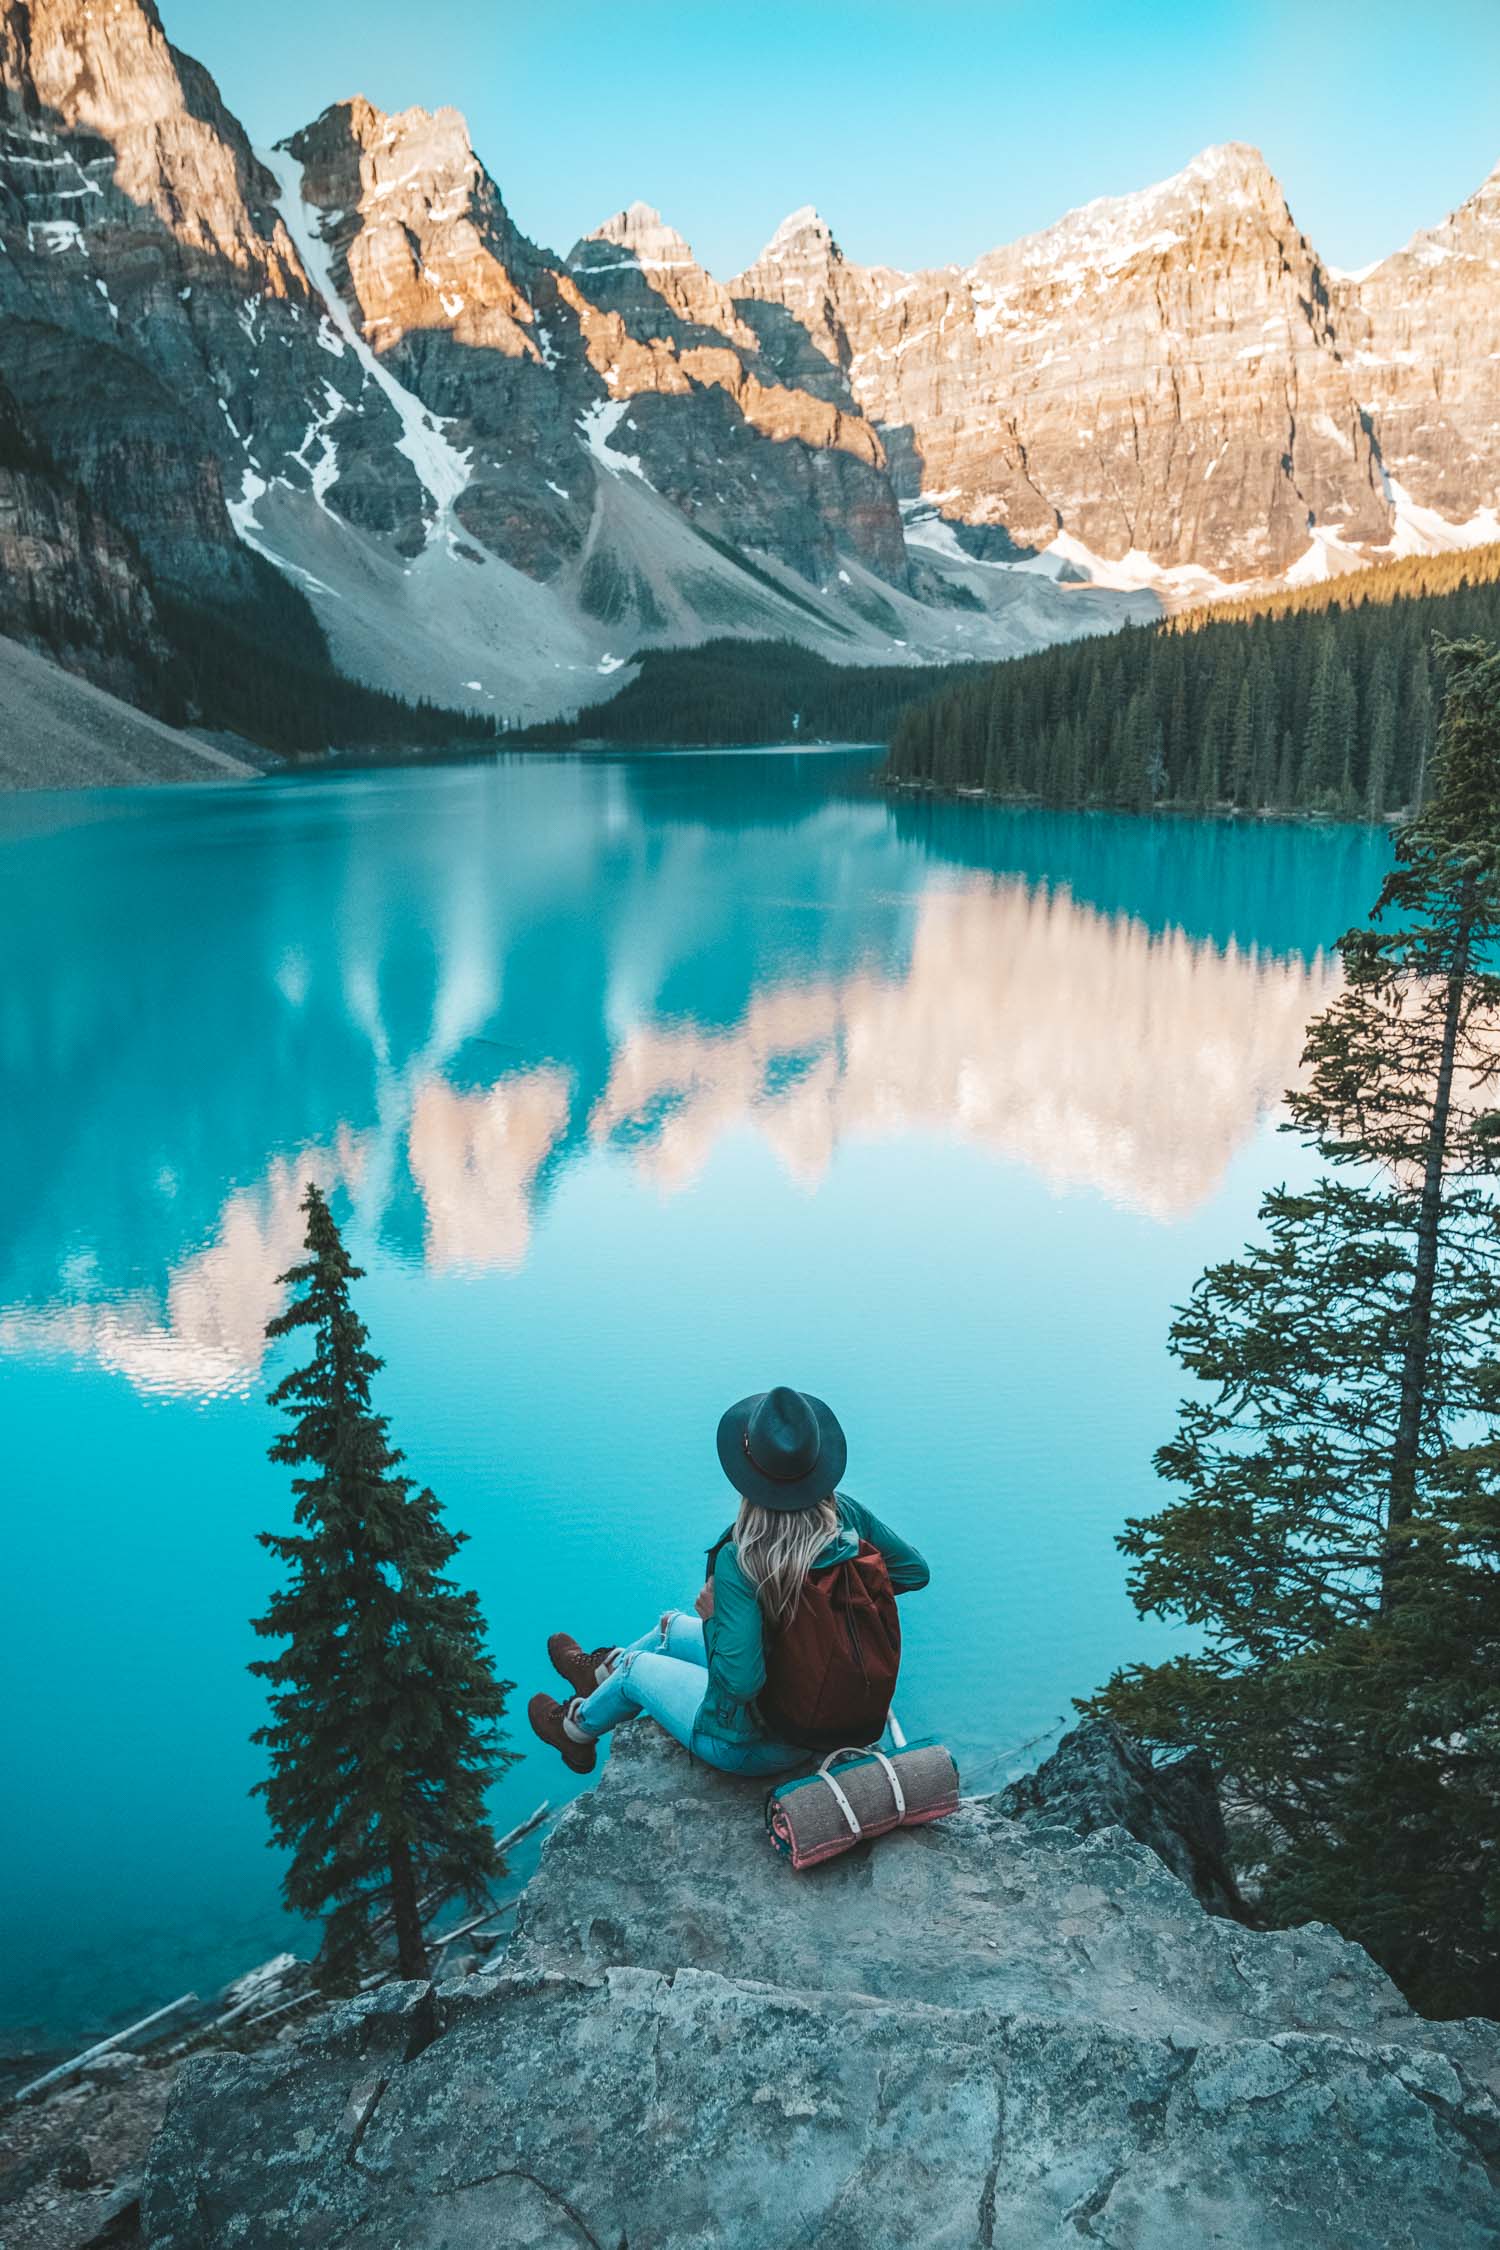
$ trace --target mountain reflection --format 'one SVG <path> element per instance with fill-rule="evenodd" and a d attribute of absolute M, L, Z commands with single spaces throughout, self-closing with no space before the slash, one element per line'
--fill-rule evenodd
<path fill-rule="evenodd" d="M 85 1356 L 150 1390 L 206 1394 L 257 1380 L 264 1325 L 301 1238 L 297 1201 L 307 1177 L 337 1191 L 366 1245 L 431 1272 L 520 1267 L 558 1178 L 584 1161 L 667 1195 L 700 1178 L 725 1136 L 749 1128 L 809 1187 L 859 1138 L 946 1135 L 1025 1166 L 1053 1189 L 1086 1189 L 1170 1222 L 1202 1202 L 1295 1071 L 1304 1025 L 1331 987 L 1326 946 L 1376 889 L 1387 846 L 1379 836 L 895 807 L 861 790 L 858 759 L 544 761 L 130 799 L 51 829 L 35 810 L 9 834 L 0 928 L 12 971 L 0 993 L 0 1351 Z"/>
<path fill-rule="evenodd" d="M 141 1391 L 206 1395 L 243 1388 L 262 1364 L 266 1323 L 281 1306 L 278 1278 L 301 1254 L 305 1221 L 299 1206 L 308 1180 L 328 1191 L 359 1183 L 361 1154 L 353 1139 L 342 1135 L 336 1153 L 307 1148 L 293 1160 L 277 1159 L 257 1188 L 231 1193 L 211 1242 L 185 1256 L 170 1274 L 162 1302 L 146 1291 L 102 1299 L 91 1294 L 87 1269 L 72 1273 L 80 1292 L 75 1300 L 38 1309 L 15 1306 L 0 1309 L 0 1351 L 54 1353 L 87 1358 L 127 1376 Z"/>
<path fill-rule="evenodd" d="M 590 1127 L 597 1139 L 629 1137 L 634 1162 L 669 1190 L 703 1169 L 719 1136 L 749 1116 L 799 1177 L 816 1182 L 846 1137 L 946 1130 L 1028 1166 L 1052 1187 L 1087 1187 L 1166 1220 L 1190 1210 L 1218 1187 L 1230 1159 L 1296 1072 L 1306 1023 L 1333 988 L 1328 961 L 1270 960 L 1169 934 L 1154 938 L 1141 923 L 1077 906 L 1068 895 L 1010 883 L 928 895 L 918 913 L 908 970 L 898 980 L 872 976 L 760 995 L 732 1031 L 640 1026 L 624 1040 Z"/>
<path fill-rule="evenodd" d="M 486 1089 L 461 1095 L 439 1080 L 425 1084 L 415 1098 L 408 1140 L 409 1169 L 425 1215 L 425 1259 L 432 1267 L 516 1267 L 523 1261 L 529 1243 L 532 1202 L 538 1173 L 565 1133 L 569 1111 L 569 1081 L 559 1070 L 521 1072 Z"/>

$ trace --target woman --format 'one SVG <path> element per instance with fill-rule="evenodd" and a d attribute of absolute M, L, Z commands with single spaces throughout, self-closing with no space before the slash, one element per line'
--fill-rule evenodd
<path fill-rule="evenodd" d="M 804 1764 L 811 1753 L 852 1739 L 874 1740 L 884 1723 L 900 1653 L 893 1594 L 924 1588 L 930 1575 L 922 1556 L 836 1488 L 848 1455 L 844 1433 L 829 1407 L 812 1396 L 782 1387 L 741 1400 L 721 1417 L 718 1433 L 719 1460 L 741 1499 L 737 1522 L 710 1554 L 710 1575 L 692 1615 L 669 1611 L 652 1631 L 625 1648 L 584 1649 L 565 1633 L 548 1640 L 548 1656 L 574 1693 L 566 1704 L 542 1693 L 530 1701 L 532 1729 L 579 1774 L 594 1769 L 597 1739 L 625 1719 L 645 1711 L 697 1758 L 725 1772 L 763 1777 Z"/>

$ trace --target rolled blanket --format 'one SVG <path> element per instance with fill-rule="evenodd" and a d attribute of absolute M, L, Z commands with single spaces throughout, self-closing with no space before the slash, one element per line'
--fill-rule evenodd
<path fill-rule="evenodd" d="M 945 1746 L 927 1737 L 888 1754 L 877 1749 L 849 1749 L 832 1752 L 813 1774 L 789 1780 L 768 1793 L 765 1818 L 772 1843 L 799 1870 L 844 1852 L 862 1839 L 882 1835 L 900 1826 L 917 1825 L 944 1817 L 958 1807 L 958 1770 Z"/>

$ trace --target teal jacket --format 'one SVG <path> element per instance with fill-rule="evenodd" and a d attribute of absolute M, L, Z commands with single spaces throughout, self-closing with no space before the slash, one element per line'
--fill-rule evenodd
<path fill-rule="evenodd" d="M 763 1615 L 755 1590 L 741 1568 L 732 1539 L 719 1549 L 713 1573 L 714 1609 L 704 1626 L 709 1681 L 694 1732 L 731 1744 L 766 1739 L 756 1705 L 766 1677 Z M 894 1590 L 899 1594 L 926 1587 L 930 1574 L 924 1558 L 868 1511 L 841 1492 L 835 1496 L 840 1528 L 818 1556 L 815 1568 L 853 1558 L 861 1538 L 879 1550 L 885 1560 Z"/>

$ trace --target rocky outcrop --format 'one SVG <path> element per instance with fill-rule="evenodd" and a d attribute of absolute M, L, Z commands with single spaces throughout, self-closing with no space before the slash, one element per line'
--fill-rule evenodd
<path fill-rule="evenodd" d="M 147 2170 L 142 2231 L 154 2250 L 361 2245 L 463 2250 L 490 2245 L 734 2244 L 737 2250 L 885 2250 L 904 2243 L 1224 2246 L 1224 2250 L 1481 2250 L 1500 2217 L 1500 2037 L 1492 2025 L 1423 2023 L 1359 1950 L 1320 1927 L 1263 1935 L 1203 1914 L 1186 1887 L 1122 1830 L 1027 1826 L 990 1798 L 797 1878 L 765 1843 L 758 1790 L 703 1772 L 645 1724 L 618 1736 L 603 1781 L 564 1815 L 522 1906 L 516 1939 L 500 1968 L 433 1987 L 398 1985 L 340 2010 L 278 2055 L 185 2064 Z"/>
<path fill-rule="evenodd" d="M 1230 1864 L 1228 1835 L 1209 1759 L 1196 1750 L 1161 1766 L 1110 1721 L 1093 1721 L 1069 1734 L 1036 1771 L 1007 1786 L 997 1798 L 1001 1811 L 1030 1825 L 1062 1825 L 1085 1837 L 1103 1828 L 1119 1827 L 1151 1851 L 1192 1890 L 1206 1911 L 1239 1919 L 1249 1918 Z"/>

